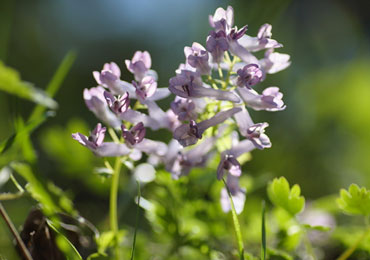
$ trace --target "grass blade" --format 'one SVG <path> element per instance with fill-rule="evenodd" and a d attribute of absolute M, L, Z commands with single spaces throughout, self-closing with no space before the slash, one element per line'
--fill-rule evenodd
<path fill-rule="evenodd" d="M 45 91 L 50 97 L 54 97 L 57 92 L 61 86 L 64 80 L 71 68 L 75 60 L 76 56 L 76 52 L 74 51 L 69 51 L 65 56 L 62 61 L 57 70 L 54 74 L 51 80 L 47 86 Z M 39 105 L 37 105 L 33 111 L 29 119 L 29 121 L 33 121 L 37 118 L 44 112 L 45 108 Z"/>
<path fill-rule="evenodd" d="M 262 204 L 262 243 L 261 254 L 261 258 L 262 260 L 266 260 L 266 235 L 265 218 L 265 202 L 263 199 Z"/>

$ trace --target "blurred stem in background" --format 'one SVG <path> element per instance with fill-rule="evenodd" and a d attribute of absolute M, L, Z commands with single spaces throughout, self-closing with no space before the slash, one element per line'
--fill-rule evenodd
<path fill-rule="evenodd" d="M 1 60 L 5 61 L 7 57 L 7 52 L 9 43 L 11 28 L 12 27 L 14 3 L 16 1 L 10 0 L 2 0 L 1 2 L 0 17 L 0 36 L 1 34 L 0 41 L 0 60 Z"/>
<path fill-rule="evenodd" d="M 236 234 L 238 243 L 240 258 L 240 260 L 244 260 L 244 247 L 243 240 L 241 232 L 240 225 L 232 198 L 231 192 L 230 191 L 225 180 L 223 179 L 222 179 L 223 181 L 228 194 L 231 206 L 231 209 L 234 227 Z"/>
<path fill-rule="evenodd" d="M 370 231 L 369 216 L 365 216 L 364 218 L 365 224 L 365 229 L 362 235 L 356 240 L 354 244 L 343 253 L 337 260 L 345 260 L 349 258 L 352 254 L 358 247 L 365 238 L 369 235 Z"/>
<path fill-rule="evenodd" d="M 117 199 L 119 184 L 119 177 L 121 169 L 122 164 L 121 159 L 120 157 L 117 157 L 115 161 L 114 169 L 112 179 L 111 189 L 110 196 L 110 222 L 111 230 L 114 234 L 115 240 L 115 255 L 116 259 L 121 259 L 120 256 L 118 233 L 119 229 L 118 229 L 117 208 Z"/>

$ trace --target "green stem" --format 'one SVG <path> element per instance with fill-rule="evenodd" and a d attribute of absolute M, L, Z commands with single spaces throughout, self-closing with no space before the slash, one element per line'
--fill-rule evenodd
<path fill-rule="evenodd" d="M 307 231 L 305 227 L 301 226 L 301 227 L 303 230 L 304 231 L 303 242 L 305 246 L 307 252 L 312 258 L 312 259 L 316 260 L 317 258 L 315 254 L 310 240 L 309 239 Z"/>
<path fill-rule="evenodd" d="M 110 135 L 112 139 L 115 143 L 119 143 L 120 141 L 113 128 L 108 128 L 108 132 Z"/>
<path fill-rule="evenodd" d="M 240 258 L 242 260 L 244 260 L 244 246 L 241 231 L 240 226 L 235 208 L 232 198 L 231 192 L 230 191 L 224 179 L 222 179 L 228 193 L 231 206 L 231 209 L 234 227 L 236 234 L 237 239 L 239 248 Z"/>
<path fill-rule="evenodd" d="M 220 64 L 218 64 L 218 70 L 219 76 L 222 80 L 223 78 L 223 74 Z"/>
<path fill-rule="evenodd" d="M 136 219 L 134 235 L 132 249 L 131 256 L 131 260 L 135 259 L 134 258 L 134 254 L 136 242 L 137 228 L 138 228 L 139 218 L 140 202 L 141 194 L 140 185 L 139 181 L 137 181 L 138 195 L 137 209 L 136 214 Z"/>
<path fill-rule="evenodd" d="M 357 249 L 360 244 L 366 237 L 370 232 L 370 230 L 368 216 L 366 216 L 365 219 L 366 228 L 363 234 L 358 238 L 353 245 L 344 252 L 343 253 L 337 260 L 345 260 L 352 255 L 353 252 Z"/>
<path fill-rule="evenodd" d="M 114 233 L 115 237 L 115 251 L 116 259 L 120 259 L 119 252 L 118 233 L 118 229 L 117 208 L 117 199 L 119 184 L 119 177 L 122 164 L 121 162 L 121 158 L 117 156 L 115 163 L 110 192 L 110 223 L 111 231 Z"/>

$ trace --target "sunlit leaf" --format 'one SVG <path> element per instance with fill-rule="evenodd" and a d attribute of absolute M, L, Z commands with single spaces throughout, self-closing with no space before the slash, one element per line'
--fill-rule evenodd
<path fill-rule="evenodd" d="M 359 186 L 355 184 L 351 184 L 348 190 L 348 191 L 344 189 L 341 189 L 340 193 L 340 197 L 336 200 L 338 205 L 345 213 L 355 215 L 362 215 L 366 216 L 370 215 L 370 190 L 368 190 L 364 187 L 360 188 Z"/>
<path fill-rule="evenodd" d="M 73 64 L 76 57 L 76 53 L 73 51 L 69 51 L 65 56 L 62 61 L 57 70 L 53 76 L 51 80 L 47 86 L 45 92 L 52 97 L 54 97 L 57 91 L 58 91 L 71 68 Z M 29 121 L 35 120 L 37 118 L 44 112 L 45 108 L 41 106 L 36 106 L 31 115 L 29 119 Z"/>
<path fill-rule="evenodd" d="M 0 61 L 0 90 L 4 91 L 10 94 L 33 101 L 34 102 L 47 107 L 53 109 L 57 108 L 57 103 L 51 98 L 42 90 L 35 87 L 30 83 L 21 80 L 19 73 L 15 70 L 9 67 L 5 66 L 3 62 Z"/>
<path fill-rule="evenodd" d="M 277 206 L 281 207 L 294 216 L 299 213 L 304 209 L 305 201 L 304 197 L 300 195 L 300 187 L 296 184 L 291 187 L 290 189 L 288 181 L 284 177 L 276 178 L 269 184 L 267 189 L 268 195 L 270 199 L 276 207 Z"/>

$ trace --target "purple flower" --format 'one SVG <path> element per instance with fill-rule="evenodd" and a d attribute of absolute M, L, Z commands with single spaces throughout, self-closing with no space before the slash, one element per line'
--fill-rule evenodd
<path fill-rule="evenodd" d="M 273 49 L 270 49 L 265 52 L 265 56 L 264 58 L 260 60 L 261 67 L 267 72 L 265 73 L 273 74 L 285 69 L 286 68 L 290 65 L 290 55 L 276 52 L 273 52 Z"/>
<path fill-rule="evenodd" d="M 271 39 L 272 34 L 271 32 L 272 26 L 268 24 L 265 24 L 260 27 L 257 37 L 253 37 L 246 35 L 245 35 L 238 40 L 239 44 L 251 52 L 255 52 L 263 49 L 278 48 L 282 47 L 282 44 L 278 43 L 275 39 Z"/>
<path fill-rule="evenodd" d="M 246 196 L 245 194 L 245 190 L 239 187 L 239 178 L 232 175 L 228 175 L 227 182 L 227 186 L 231 194 L 232 199 L 235 209 L 236 213 L 239 214 L 243 211 Z M 227 191 L 224 187 L 221 191 L 221 196 L 220 200 L 222 209 L 225 213 L 230 211 L 231 210 L 231 206 L 229 196 Z"/>
<path fill-rule="evenodd" d="M 159 141 L 155 141 L 145 138 L 143 138 L 141 142 L 136 143 L 134 146 L 134 148 L 149 155 L 153 154 L 154 155 L 159 156 L 163 156 L 166 154 L 167 150 L 167 145 L 164 143 Z"/>
<path fill-rule="evenodd" d="M 263 132 L 265 132 L 264 128 L 268 127 L 268 123 L 258 123 L 249 127 L 246 132 L 245 137 L 249 140 L 254 144 L 256 148 L 260 149 L 269 148 L 271 147 L 271 143 L 269 137 Z"/>
<path fill-rule="evenodd" d="M 239 39 L 243 36 L 244 36 L 247 30 L 248 26 L 246 25 L 244 26 L 240 29 L 238 29 L 235 25 L 235 27 L 231 29 L 229 35 L 228 34 L 229 39 L 235 41 Z"/>
<path fill-rule="evenodd" d="M 233 155 L 225 154 L 227 155 L 222 156 L 222 158 L 218 166 L 217 171 L 217 176 L 218 180 L 221 180 L 223 178 L 225 171 L 230 173 L 231 175 L 236 176 L 240 176 L 241 174 L 241 165 Z"/>
<path fill-rule="evenodd" d="M 246 36 L 245 34 L 241 39 L 235 40 L 228 38 L 229 42 L 229 49 L 232 54 L 239 57 L 240 59 L 248 64 L 252 63 L 257 64 L 259 60 L 244 47 L 238 42 Z"/>
<path fill-rule="evenodd" d="M 213 61 L 214 62 L 219 64 L 223 60 L 224 52 L 228 50 L 229 46 L 228 42 L 226 38 L 226 33 L 223 31 L 216 32 L 212 30 L 207 38 L 206 45 L 206 49 L 211 53 Z"/>
<path fill-rule="evenodd" d="M 146 126 L 151 128 L 153 130 L 158 130 L 160 127 L 159 123 L 154 119 L 147 115 L 138 111 L 132 109 L 128 109 L 127 111 L 119 115 L 119 118 L 122 120 L 127 121 L 133 124 L 137 124 L 141 122 Z"/>
<path fill-rule="evenodd" d="M 215 28 L 216 32 L 221 31 L 219 30 L 225 31 L 227 34 L 232 27 L 234 23 L 234 11 L 232 7 L 230 6 L 229 5 L 225 11 L 223 8 L 217 8 L 213 16 L 209 15 L 209 22 L 211 27 Z"/>
<path fill-rule="evenodd" d="M 93 75 L 98 84 L 103 85 L 108 85 L 120 78 L 121 74 L 121 72 L 117 64 L 113 62 L 109 63 L 105 63 L 101 72 L 95 71 L 94 70 Z"/>
<path fill-rule="evenodd" d="M 142 122 L 140 122 L 131 128 L 130 130 L 126 129 L 124 125 L 121 126 L 122 131 L 122 135 L 127 143 L 133 146 L 134 145 L 140 143 L 143 139 L 145 137 L 146 131 Z"/>
<path fill-rule="evenodd" d="M 167 115 L 167 117 L 169 121 L 169 128 L 172 132 L 178 127 L 182 124 L 181 123 L 178 118 L 178 116 L 174 113 L 172 109 L 168 109 L 166 113 Z"/>
<path fill-rule="evenodd" d="M 101 86 L 89 89 L 84 89 L 83 96 L 86 104 L 90 111 L 92 111 L 95 115 L 98 118 L 102 121 L 110 125 L 115 128 L 117 128 L 120 126 L 120 122 L 116 115 L 110 111 L 108 107 L 107 102 L 104 96 L 104 88 L 102 88 Z"/>
<path fill-rule="evenodd" d="M 235 114 L 242 110 L 236 107 L 225 111 L 221 111 L 211 118 L 203 121 L 197 124 L 194 120 L 191 120 L 189 124 L 184 124 L 178 127 L 174 132 L 174 139 L 178 140 L 181 145 L 185 147 L 185 146 L 189 146 L 195 144 L 198 140 L 202 138 L 204 131 L 210 127 L 217 125 L 223 122 Z"/>
<path fill-rule="evenodd" d="M 184 51 L 187 61 L 187 63 L 194 68 L 195 68 L 202 74 L 206 75 L 210 74 L 211 70 L 208 61 L 209 58 L 208 53 L 204 47 L 198 43 L 194 42 L 191 47 L 186 47 L 185 46 Z"/>
<path fill-rule="evenodd" d="M 127 91 L 124 95 L 116 97 L 111 94 L 110 92 L 106 91 L 104 91 L 104 96 L 106 100 L 109 107 L 114 113 L 119 114 L 126 112 L 129 108 L 130 101 L 128 92 Z"/>
<path fill-rule="evenodd" d="M 191 120 L 196 118 L 195 108 L 195 104 L 192 100 L 183 98 L 176 96 L 175 100 L 171 103 L 171 108 L 174 113 L 178 116 L 178 119 L 182 121 L 187 120 Z"/>
<path fill-rule="evenodd" d="M 154 95 L 155 92 L 157 88 L 157 83 L 155 79 L 151 76 L 145 76 L 138 85 L 136 81 L 132 81 L 133 86 L 136 88 L 136 93 L 138 97 L 142 100 L 144 100 Z"/>
<path fill-rule="evenodd" d="M 187 175 L 190 170 L 194 167 L 203 165 L 209 157 L 209 151 L 212 149 L 215 138 L 211 137 L 212 138 L 207 138 L 198 145 L 191 149 L 184 152 L 180 151 L 182 147 L 178 143 L 177 141 L 171 141 L 169 145 L 167 153 L 164 157 L 164 161 L 166 168 L 166 170 L 170 172 L 172 176 L 172 178 L 177 179 L 182 176 Z"/>
<path fill-rule="evenodd" d="M 130 149 L 126 145 L 122 144 L 115 143 L 109 142 L 104 143 L 103 141 L 105 136 L 106 128 L 102 127 L 99 122 L 89 137 L 86 136 L 80 133 L 76 133 L 72 134 L 72 138 L 79 142 L 82 145 L 88 148 L 96 155 L 102 157 L 113 157 L 125 155 L 129 153 Z"/>
<path fill-rule="evenodd" d="M 237 81 L 237 85 L 241 87 L 245 86 L 248 88 L 257 84 L 262 81 L 263 75 L 262 71 L 261 70 L 257 64 L 249 64 L 240 69 L 237 72 L 238 76 Z"/>
<path fill-rule="evenodd" d="M 278 87 L 269 87 L 264 90 L 260 96 L 256 91 L 251 89 L 239 88 L 238 91 L 241 97 L 247 105 L 255 110 L 278 111 L 284 110 L 286 107 L 282 99 L 283 95 L 280 91 Z"/>
<path fill-rule="evenodd" d="M 150 118 L 157 122 L 159 128 L 164 128 L 171 129 L 171 120 L 168 116 L 168 114 L 161 109 L 157 104 L 156 102 L 149 100 L 146 101 L 142 103 L 147 106 Z"/>
<path fill-rule="evenodd" d="M 130 72 L 134 74 L 136 80 L 139 81 L 144 77 L 146 72 L 150 69 L 151 65 L 151 59 L 150 54 L 146 51 L 142 52 L 140 51 L 136 51 L 132 59 L 133 60 L 125 60 L 125 63 L 127 68 Z"/>
<path fill-rule="evenodd" d="M 190 71 L 183 70 L 180 74 L 170 79 L 169 84 L 169 89 L 172 93 L 176 95 L 184 98 L 201 97 L 209 97 L 214 98 L 218 100 L 225 100 L 237 103 L 241 100 L 233 93 L 229 91 L 225 91 L 209 88 L 202 87 L 203 83 L 198 73 Z"/>

